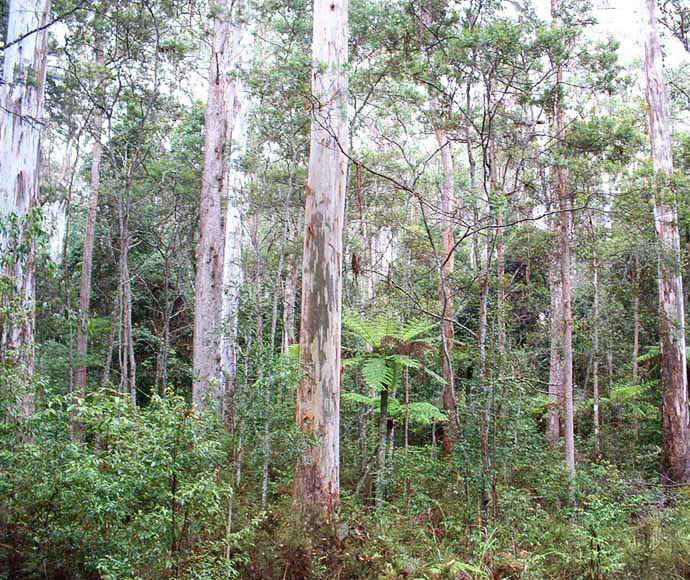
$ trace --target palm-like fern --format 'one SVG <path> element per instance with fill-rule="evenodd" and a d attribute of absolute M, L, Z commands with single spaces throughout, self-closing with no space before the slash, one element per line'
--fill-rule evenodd
<path fill-rule="evenodd" d="M 432 378 L 443 385 L 444 379 L 423 365 L 415 356 L 419 356 L 423 350 L 431 345 L 431 339 L 426 335 L 436 326 L 420 320 L 414 320 L 402 325 L 389 318 L 381 317 L 372 321 L 367 321 L 355 314 L 347 313 L 343 320 L 344 327 L 366 344 L 359 355 L 344 360 L 345 368 L 360 368 L 367 387 L 375 393 L 393 389 L 400 378 L 402 369 L 407 368 L 422 369 Z"/>
<path fill-rule="evenodd" d="M 425 368 L 420 361 L 422 351 L 430 345 L 430 339 L 426 336 L 435 325 L 416 320 L 401 325 L 390 319 L 382 317 L 372 321 L 366 321 L 356 314 L 346 314 L 343 321 L 345 328 L 365 343 L 359 354 L 344 361 L 345 368 L 360 367 L 362 376 L 370 390 L 379 396 L 368 396 L 356 393 L 345 393 L 344 398 L 351 401 L 380 407 L 379 429 L 378 468 L 376 502 L 379 507 L 383 506 L 386 462 L 386 446 L 388 438 L 388 416 L 398 419 L 403 416 L 420 423 L 430 423 L 436 420 L 445 420 L 445 416 L 438 408 L 428 403 L 414 403 L 404 408 L 397 400 L 389 397 L 400 379 L 404 368 L 422 369 L 439 382 L 445 382 L 440 376 Z"/>

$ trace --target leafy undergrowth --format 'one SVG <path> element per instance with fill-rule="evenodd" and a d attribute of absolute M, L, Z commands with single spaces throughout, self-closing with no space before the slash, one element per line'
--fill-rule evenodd
<path fill-rule="evenodd" d="M 522 439 L 523 447 L 497 460 L 492 475 L 482 476 L 473 443 L 459 444 L 453 461 L 438 460 L 429 446 L 395 450 L 387 479 L 386 504 L 376 511 L 371 485 L 358 485 L 358 465 L 344 461 L 342 503 L 336 522 L 308 539 L 295 532 L 291 496 L 291 456 L 276 444 L 268 511 L 256 509 L 261 492 L 260 457 L 247 454 L 242 484 L 237 486 L 231 441 L 218 424 L 192 415 L 181 398 L 154 399 L 146 409 L 134 409 L 125 397 L 102 391 L 77 404 L 56 397 L 20 431 L 7 412 L 11 405 L 0 406 L 5 415 L 0 437 L 0 579 L 155 580 L 170 578 L 196 580 L 240 579 L 255 580 L 474 580 L 497 579 L 544 580 L 637 580 L 690 578 L 690 496 L 685 489 L 663 490 L 632 471 L 605 462 L 588 463 L 585 456 L 578 458 L 578 480 L 570 487 L 559 452 L 545 450 L 539 439 Z M 72 430 L 77 423 L 83 430 L 83 441 L 76 442 Z"/>
<path fill-rule="evenodd" d="M 640 480 L 626 478 L 613 464 L 581 465 L 574 500 L 564 471 L 555 460 L 499 474 L 488 502 L 483 505 L 480 492 L 457 476 L 457 467 L 432 460 L 433 466 L 419 464 L 420 449 L 411 454 L 415 470 L 426 470 L 437 477 L 415 480 L 414 486 L 401 480 L 399 490 L 409 490 L 392 499 L 379 514 L 370 502 L 344 494 L 340 517 L 333 530 L 309 550 L 289 533 L 290 498 L 274 509 L 266 525 L 258 531 L 245 577 L 258 579 L 419 580 L 455 580 L 516 579 L 527 580 L 690 579 L 690 496 L 684 492 L 669 494 Z"/>

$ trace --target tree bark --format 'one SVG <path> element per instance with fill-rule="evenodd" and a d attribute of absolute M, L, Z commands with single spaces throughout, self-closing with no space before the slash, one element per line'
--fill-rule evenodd
<path fill-rule="evenodd" d="M 312 73 L 313 113 L 307 186 L 305 194 L 305 223 L 300 340 L 301 360 L 305 373 L 297 392 L 296 422 L 311 441 L 296 468 L 293 496 L 296 510 L 304 520 L 329 521 L 339 501 L 339 430 L 341 355 L 342 261 L 342 238 L 347 170 L 348 133 L 347 120 L 347 77 L 345 71 L 348 53 L 348 0 L 314 0 L 313 56 L 314 66 Z"/>
<path fill-rule="evenodd" d="M 561 307 L 562 341 L 561 345 L 562 355 L 562 380 L 561 384 L 564 408 L 565 444 L 565 457 L 570 481 L 574 480 L 576 472 L 575 467 L 574 418 L 573 397 L 573 354 L 572 337 L 573 329 L 572 306 L 572 286 L 571 273 L 572 267 L 570 233 L 573 227 L 572 202 L 568 187 L 566 170 L 560 162 L 556 167 L 560 216 L 560 241 Z M 562 100 L 563 73 L 561 63 L 556 61 L 553 65 L 556 78 L 557 95 L 554 106 L 554 117 L 557 142 L 562 145 L 565 134 L 564 114 Z M 551 0 L 551 15 L 556 28 L 560 28 L 560 0 Z"/>
<path fill-rule="evenodd" d="M 550 298 L 550 330 L 551 338 L 549 383 L 548 387 L 549 403 L 547 418 L 546 437 L 549 444 L 553 449 L 557 446 L 560 438 L 560 411 L 562 407 L 561 394 L 562 367 L 561 360 L 561 330 L 562 326 L 561 317 L 561 299 L 562 289 L 560 271 L 560 267 L 557 260 L 553 259 L 550 265 L 549 272 Z"/>
<path fill-rule="evenodd" d="M 673 165 L 669 105 L 663 74 L 657 23 L 655 0 L 647 0 L 648 18 L 648 34 L 645 40 L 645 70 L 646 74 L 649 130 L 656 181 L 654 196 L 654 215 L 659 251 L 659 302 L 662 368 L 662 380 L 664 392 L 663 411 L 663 435 L 661 472 L 664 483 L 688 483 L 690 479 L 690 432 L 688 404 L 685 328 L 679 228 L 677 206 L 672 194 Z"/>
<path fill-rule="evenodd" d="M 209 73 L 208 104 L 205 119 L 204 163 L 200 204 L 200 238 L 197 249 L 197 262 L 193 340 L 193 405 L 196 412 L 204 411 L 211 398 L 217 398 L 221 382 L 221 360 L 220 337 L 222 330 L 224 251 L 225 238 L 221 212 L 222 200 L 228 198 L 229 184 L 228 165 L 233 127 L 235 118 L 236 90 L 235 82 L 229 77 L 237 60 L 238 28 L 231 25 L 231 14 L 235 1 L 223 0 L 212 8 L 214 26 Z"/>
<path fill-rule="evenodd" d="M 455 255 L 454 257 L 455 243 L 453 228 L 454 184 L 454 162 L 451 148 L 451 144 L 445 131 L 437 125 L 435 132 L 440 151 L 443 171 L 443 181 L 441 189 L 441 196 L 443 252 L 442 256 L 443 260 L 440 267 L 439 294 L 441 305 L 442 363 L 442 370 L 445 383 L 443 394 L 443 410 L 448 414 L 449 420 L 443 434 L 443 457 L 449 457 L 458 438 L 459 431 L 454 370 L 452 360 L 454 337 L 454 331 L 452 319 L 454 315 L 453 300 L 449 280 L 454 270 Z"/>
<path fill-rule="evenodd" d="M 95 114 L 93 132 L 94 139 L 90 179 L 90 193 L 82 263 L 79 312 L 79 323 L 77 337 L 78 364 L 75 375 L 75 381 L 79 396 L 84 397 L 86 393 L 87 375 L 88 329 L 93 257 L 100 185 L 100 170 L 102 155 L 101 137 L 104 118 L 104 109 L 99 106 Z M 97 30 L 94 49 L 96 66 L 100 68 L 104 63 L 104 57 L 103 42 L 100 34 Z"/>
<path fill-rule="evenodd" d="M 634 258 L 635 264 L 634 282 L 633 315 L 634 322 L 633 333 L 632 369 L 632 378 L 633 384 L 638 384 L 639 365 L 638 367 L 639 348 L 640 324 L 640 270 L 639 255 L 636 251 Z"/>
<path fill-rule="evenodd" d="M 47 52 L 47 30 L 41 29 L 49 20 L 50 0 L 11 0 L 8 7 L 7 36 L 7 47 L 3 52 L 3 73 L 0 85 L 0 220 L 5 221 L 12 215 L 17 216 L 18 230 L 15 235 L 0 235 L 0 254 L 3 258 L 3 271 L 14 283 L 14 296 L 3 298 L 14 302 L 9 308 L 15 312 L 6 319 L 0 319 L 2 330 L 0 352 L 1 358 L 15 357 L 21 373 L 28 377 L 33 376 L 35 365 L 34 338 L 35 312 L 35 240 L 27 239 L 28 222 L 33 218 L 31 210 L 38 206 L 40 171 L 40 141 L 43 124 Z M 27 393 L 21 405 L 21 413 L 28 416 L 33 413 L 33 394 Z M 19 255 L 19 249 L 28 242 L 25 255 Z"/>

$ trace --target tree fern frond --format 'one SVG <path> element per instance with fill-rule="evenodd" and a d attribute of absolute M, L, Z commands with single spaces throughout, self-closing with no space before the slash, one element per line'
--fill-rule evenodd
<path fill-rule="evenodd" d="M 423 320 L 414 320 L 407 323 L 399 332 L 397 337 L 402 341 L 409 342 L 421 336 L 426 334 L 433 329 L 437 325 L 434 323 L 429 323 Z"/>
<path fill-rule="evenodd" d="M 404 355 L 397 354 L 393 354 L 386 357 L 386 361 L 404 368 L 412 368 L 417 369 L 421 367 L 421 363 L 417 360 L 411 357 Z"/>
<path fill-rule="evenodd" d="M 394 377 L 393 371 L 386 363 L 385 359 L 376 357 L 367 360 L 362 367 L 362 373 L 368 387 L 376 391 L 383 391 L 391 385 Z"/>

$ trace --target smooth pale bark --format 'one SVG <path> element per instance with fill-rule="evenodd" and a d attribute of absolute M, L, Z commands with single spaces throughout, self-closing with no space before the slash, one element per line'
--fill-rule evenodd
<path fill-rule="evenodd" d="M 557 446 L 560 438 L 560 411 L 562 407 L 561 398 L 561 380 L 562 376 L 561 367 L 561 330 L 562 326 L 561 317 L 561 289 L 562 289 L 559 263 L 555 259 L 550 263 L 549 274 L 550 296 L 550 333 L 551 337 L 549 382 L 548 391 L 550 400 L 547 416 L 546 437 L 549 444 L 552 448 Z"/>
<path fill-rule="evenodd" d="M 79 323 L 77 337 L 78 364 L 76 369 L 75 378 L 76 386 L 79 396 L 83 397 L 86 391 L 87 377 L 86 360 L 88 349 L 88 320 L 89 316 L 93 257 L 100 185 L 100 170 L 102 155 L 101 137 L 104 118 L 104 108 L 98 107 L 94 117 L 92 159 L 90 179 L 90 192 L 82 262 L 79 311 Z M 98 31 L 94 48 L 95 63 L 98 68 L 102 67 L 104 63 L 103 41 Z"/>
<path fill-rule="evenodd" d="M 556 170 L 560 216 L 559 231 L 559 241 L 561 284 L 561 314 L 562 336 L 561 349 L 562 355 L 561 384 L 564 415 L 565 439 L 565 457 L 570 481 L 574 480 L 576 472 L 575 463 L 573 384 L 573 347 L 572 340 L 573 328 L 572 305 L 572 266 L 570 233 L 573 227 L 572 202 L 568 187 L 566 169 L 559 164 Z M 560 94 L 556 98 L 554 109 L 555 132 L 558 142 L 562 144 L 565 134 L 564 112 Z M 560 0 L 551 0 L 551 11 L 554 27 L 560 27 Z M 563 82 L 562 66 L 555 62 L 553 66 L 556 79 L 557 88 L 561 90 Z"/>
<path fill-rule="evenodd" d="M 41 132 L 44 125 L 44 98 L 47 52 L 47 29 L 27 35 L 45 25 L 49 21 L 50 0 L 10 0 L 8 10 L 7 33 L 7 47 L 3 52 L 3 73 L 0 85 L 0 220 L 5 221 L 13 214 L 17 216 L 18 230 L 16 240 L 0 235 L 0 253 L 2 257 L 4 273 L 14 281 L 13 314 L 2 322 L 1 357 L 16 357 L 22 372 L 28 377 L 34 374 L 35 277 L 35 243 L 30 241 L 26 255 L 17 256 L 18 246 L 25 243 L 26 219 L 31 209 L 38 206 L 40 170 L 40 146 Z M 33 413 L 33 396 L 27 395 L 22 405 L 22 412 L 26 415 Z"/>
<path fill-rule="evenodd" d="M 234 85 L 234 106 L 228 113 L 228 136 L 232 137 L 232 145 L 228 170 L 228 191 L 226 203 L 223 275 L 223 291 L 221 307 L 221 319 L 223 331 L 220 342 L 221 387 L 221 409 L 226 425 L 230 428 L 234 428 L 235 412 L 234 397 L 236 386 L 238 351 L 237 339 L 238 335 L 240 291 L 244 275 L 242 265 L 242 230 L 241 201 L 247 181 L 247 177 L 240 164 L 247 151 L 250 98 L 249 88 L 242 78 L 229 78 L 226 82 Z M 251 52 L 253 36 L 245 25 L 245 2 L 237 2 L 232 25 L 232 43 L 231 50 L 233 63 L 245 65 Z"/>
<path fill-rule="evenodd" d="M 311 442 L 296 466 L 293 496 L 296 510 L 304 520 L 330 520 L 339 501 L 339 430 L 341 355 L 342 263 L 342 237 L 347 174 L 348 129 L 347 124 L 347 97 L 348 83 L 345 68 L 348 57 L 348 0 L 314 0 L 312 95 L 313 113 L 307 186 L 305 193 L 305 222 L 300 339 L 300 355 L 305 375 L 297 390 L 296 422 Z"/>
<path fill-rule="evenodd" d="M 229 76 L 238 58 L 236 47 L 241 44 L 237 39 L 240 34 L 230 21 L 234 0 L 225 0 L 214 5 L 212 10 L 214 27 L 209 72 L 208 102 L 205 120 L 204 162 L 200 203 L 200 238 L 197 249 L 197 265 L 195 291 L 195 305 L 193 339 L 193 404 L 195 411 L 200 412 L 205 408 L 213 396 L 217 397 L 221 382 L 221 359 L 220 338 L 222 331 L 224 251 L 225 237 L 221 209 L 223 199 L 228 199 L 229 185 L 228 169 L 236 99 L 236 84 Z"/>
<path fill-rule="evenodd" d="M 645 42 L 645 67 L 647 90 L 649 132 L 652 149 L 653 162 L 657 183 L 654 194 L 654 217 L 659 249 L 659 305 L 662 363 L 662 381 L 664 390 L 663 413 L 663 437 L 661 471 L 665 483 L 688 483 L 690 479 L 690 432 L 688 406 L 685 328 L 679 228 L 676 202 L 671 199 L 673 168 L 669 103 L 663 73 L 657 23 L 655 0 L 647 0 L 648 32 Z"/>

